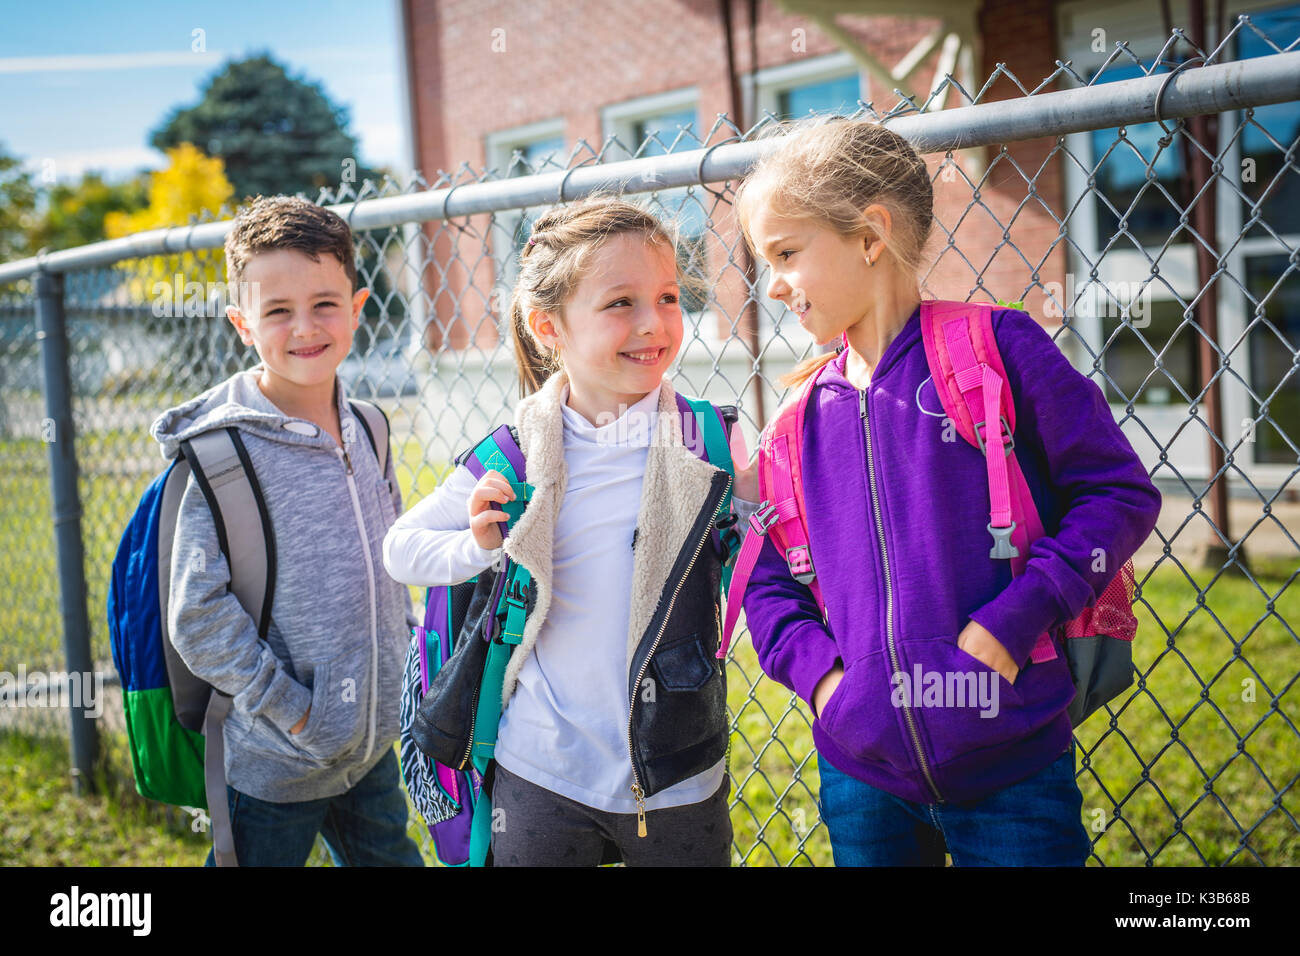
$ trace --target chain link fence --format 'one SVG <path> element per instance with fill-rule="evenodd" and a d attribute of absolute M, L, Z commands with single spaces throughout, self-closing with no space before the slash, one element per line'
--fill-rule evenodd
<path fill-rule="evenodd" d="M 1001 66 L 977 92 L 948 79 L 925 104 L 902 100 L 886 112 L 862 105 L 858 114 L 888 122 L 927 153 L 936 185 L 936 228 L 922 289 L 933 297 L 1026 302 L 1078 368 L 1098 381 L 1167 500 L 1157 531 L 1138 556 L 1136 684 L 1077 730 L 1084 811 L 1098 865 L 1299 863 L 1297 701 L 1300 546 L 1295 539 L 1300 428 L 1300 81 L 1296 36 L 1270 36 L 1243 17 L 1215 51 L 1196 50 L 1178 30 L 1156 57 L 1140 58 L 1122 42 L 1101 68 L 1084 76 L 1066 63 L 1031 89 Z M 711 292 L 685 304 L 686 336 L 672 377 L 678 390 L 739 406 L 749 445 L 785 395 L 776 380 L 816 346 L 765 294 L 767 277 L 751 268 L 731 212 L 735 185 L 762 146 L 754 137 L 773 117 L 744 132 L 721 116 L 703 136 L 688 128 L 671 142 L 578 144 L 570 155 L 532 167 L 518 154 L 510 176 L 465 165 L 433 182 L 345 184 L 317 200 L 338 205 L 355 227 L 360 280 L 372 293 L 342 375 L 353 395 L 373 399 L 388 412 L 406 507 L 434 489 L 459 451 L 510 416 L 518 390 L 504 314 L 516 256 L 541 208 L 604 186 L 636 193 L 683 231 L 683 263 Z M 77 625 L 75 594 L 60 606 L 57 534 L 80 528 L 92 667 L 113 674 L 104 609 L 111 558 L 136 500 L 163 465 L 147 427 L 160 412 L 254 362 L 222 314 L 224 214 L 215 221 L 0 267 L 0 540 L 4 551 L 1 670 L 53 673 L 68 668 L 62 641 Z M 830 864 L 829 843 L 817 816 L 817 768 L 806 706 L 761 674 L 751 647 L 740 638 L 728 660 L 735 863 L 751 865 Z M 65 310 L 73 431 L 63 435 L 45 392 L 50 344 L 37 332 L 39 291 Z M 103 759 L 129 775 L 120 706 L 111 701 L 97 726 Z M 52 500 L 50 464 L 75 441 L 76 499 Z M 45 712 L 48 725 L 65 730 L 67 712 Z M 935 111 L 952 94 L 963 107 Z M 429 860 L 429 839 L 411 814 Z"/>

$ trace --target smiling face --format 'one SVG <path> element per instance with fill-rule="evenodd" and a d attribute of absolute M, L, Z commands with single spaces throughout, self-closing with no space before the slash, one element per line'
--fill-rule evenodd
<path fill-rule="evenodd" d="M 275 249 L 256 254 L 243 266 L 241 304 L 227 308 L 227 313 L 245 345 L 254 346 L 265 368 L 259 383 L 264 393 L 281 407 L 299 407 L 326 399 L 332 402 L 335 371 L 349 352 L 367 290 L 352 292 L 351 281 L 336 257 L 322 252 L 316 260 L 294 249 Z"/>
<path fill-rule="evenodd" d="M 621 413 L 657 387 L 678 353 L 684 335 L 676 263 L 671 247 L 661 242 L 648 242 L 642 233 L 620 233 L 610 238 L 591 254 L 586 272 L 558 318 L 536 309 L 529 317 L 529 326 L 542 345 L 558 348 L 570 381 L 570 406 L 595 423 L 597 416 Z"/>
<path fill-rule="evenodd" d="M 751 240 L 760 257 L 771 267 L 768 296 L 784 303 L 821 346 L 836 339 L 845 331 L 863 320 L 870 300 L 872 269 L 867 260 L 878 258 L 881 251 L 873 237 L 847 238 L 812 220 L 787 218 L 774 213 L 756 196 L 748 226 Z"/>

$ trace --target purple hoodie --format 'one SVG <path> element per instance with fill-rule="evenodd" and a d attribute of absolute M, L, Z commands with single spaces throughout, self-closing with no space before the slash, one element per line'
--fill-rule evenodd
<path fill-rule="evenodd" d="M 1067 622 L 1088 606 L 1155 527 L 1161 496 L 1115 421 L 1099 386 L 1075 370 L 1042 327 L 1020 310 L 994 309 L 991 319 L 1016 406 L 1015 451 L 1042 520 L 1046 536 L 1033 543 L 1024 575 L 1012 579 L 1009 561 L 990 559 L 988 482 L 983 456 L 946 423 L 927 366 L 918 309 L 881 357 L 867 391 L 856 390 L 844 376 L 844 353 L 825 369 L 807 406 L 802 461 L 812 555 L 830 617 L 826 627 L 808 588 L 794 581 L 770 537 L 765 541 L 743 601 L 748 625 L 762 670 L 810 703 L 818 681 L 841 660 L 846 675 L 812 728 L 815 747 L 835 768 L 904 799 L 924 803 L 975 801 L 1044 769 L 1069 746 L 1072 681 L 1059 638 L 1057 659 L 1036 664 L 1028 660 L 1039 633 Z M 956 646 L 957 636 L 972 618 L 991 631 L 1021 668 L 1014 685 Z"/>

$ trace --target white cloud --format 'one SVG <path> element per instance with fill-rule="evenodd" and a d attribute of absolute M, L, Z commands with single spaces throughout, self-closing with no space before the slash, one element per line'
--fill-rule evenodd
<path fill-rule="evenodd" d="M 52 175 L 58 181 L 78 180 L 88 171 L 102 172 L 109 180 L 125 178 L 143 168 L 160 169 L 165 166 L 165 157 L 157 151 L 146 147 L 121 147 L 56 153 L 48 156 L 31 157 L 26 165 L 41 182 L 46 175 Z"/>
<path fill-rule="evenodd" d="M 161 67 L 203 67 L 217 64 L 224 55 L 218 52 L 159 51 L 119 54 L 83 54 L 0 58 L 0 74 L 12 74 L 46 72 L 65 72 L 131 69 Z"/>

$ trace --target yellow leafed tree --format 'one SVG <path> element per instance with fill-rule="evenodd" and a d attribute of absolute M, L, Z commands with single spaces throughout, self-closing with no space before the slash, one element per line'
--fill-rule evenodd
<path fill-rule="evenodd" d="M 169 166 L 150 175 L 147 207 L 131 213 L 111 212 L 104 218 L 105 234 L 112 239 L 154 229 L 181 226 L 218 214 L 235 193 L 220 158 L 209 157 L 187 142 L 166 150 Z M 211 297 L 213 288 L 223 280 L 222 250 L 214 249 L 198 253 L 186 252 L 171 256 L 157 256 L 125 263 L 124 270 L 129 278 L 127 289 L 131 303 L 152 300 L 157 314 L 160 306 L 180 312 L 189 303 L 186 314 L 204 314 L 199 303 Z"/>

